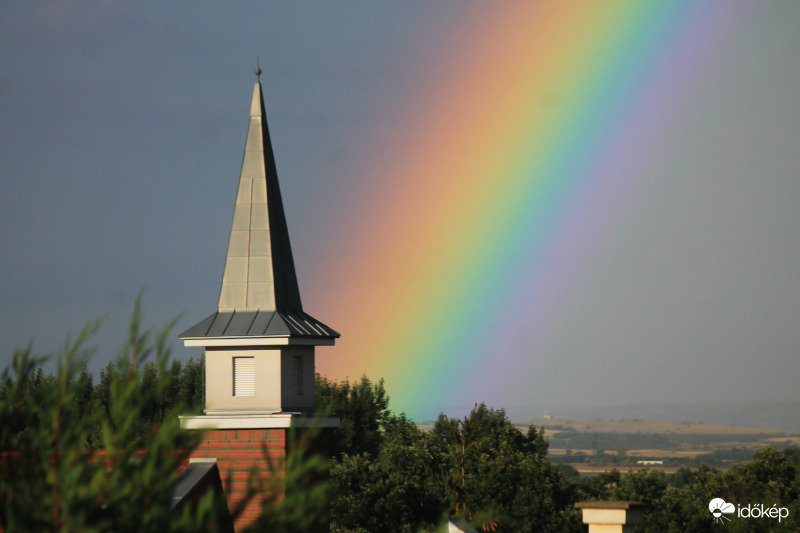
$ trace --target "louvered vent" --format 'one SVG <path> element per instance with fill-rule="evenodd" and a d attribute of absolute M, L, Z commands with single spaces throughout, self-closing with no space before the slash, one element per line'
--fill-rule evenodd
<path fill-rule="evenodd" d="M 254 357 L 233 357 L 233 392 L 234 396 L 254 396 Z"/>
<path fill-rule="evenodd" d="M 302 396 L 304 392 L 303 385 L 303 356 L 292 356 L 292 389 L 294 394 L 298 396 Z"/>

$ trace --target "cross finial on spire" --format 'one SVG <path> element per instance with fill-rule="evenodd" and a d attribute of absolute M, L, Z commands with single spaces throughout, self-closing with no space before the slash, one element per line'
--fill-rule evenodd
<path fill-rule="evenodd" d="M 257 77 L 257 80 L 260 84 L 260 75 L 262 72 L 260 68 L 259 61 L 258 57 L 257 60 L 257 67 L 254 72 Z"/>

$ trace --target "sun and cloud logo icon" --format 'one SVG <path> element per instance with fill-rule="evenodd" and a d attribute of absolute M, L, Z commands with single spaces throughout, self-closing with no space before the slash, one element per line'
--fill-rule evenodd
<path fill-rule="evenodd" d="M 723 523 L 730 520 L 725 514 L 731 514 L 735 512 L 735 505 L 727 502 L 720 498 L 715 498 L 710 501 L 708 508 L 713 517 L 714 522 Z"/>

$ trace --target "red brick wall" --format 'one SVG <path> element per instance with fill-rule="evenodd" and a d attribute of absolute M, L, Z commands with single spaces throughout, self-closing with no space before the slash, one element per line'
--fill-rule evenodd
<path fill-rule="evenodd" d="M 282 470 L 286 453 L 286 429 L 226 429 L 209 431 L 204 440 L 192 455 L 192 458 L 215 458 L 217 463 L 228 498 L 229 509 L 233 512 L 242 500 L 246 492 L 248 479 L 252 468 L 256 467 L 263 479 L 269 477 L 271 472 Z M 247 526 L 258 516 L 262 500 L 261 495 L 257 495 L 249 503 L 235 523 L 237 531 Z M 264 455 L 266 450 L 270 465 Z"/>

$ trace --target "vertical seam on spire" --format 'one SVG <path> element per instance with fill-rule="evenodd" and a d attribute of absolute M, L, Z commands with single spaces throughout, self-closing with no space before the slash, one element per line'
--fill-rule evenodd
<path fill-rule="evenodd" d="M 253 199 L 255 179 L 250 179 L 250 184 L 251 188 L 250 193 L 250 206 L 248 210 L 248 233 L 247 254 L 245 278 L 245 307 L 249 308 L 250 301 L 249 297 L 250 287 L 250 273 L 251 249 L 253 234 L 253 229 L 252 224 L 254 204 Z"/>

